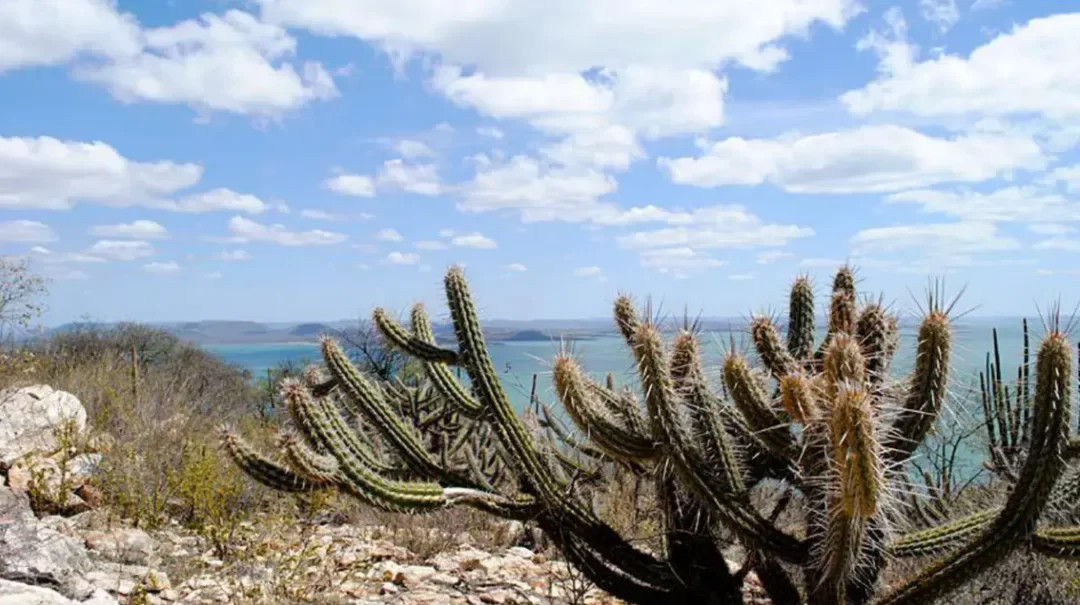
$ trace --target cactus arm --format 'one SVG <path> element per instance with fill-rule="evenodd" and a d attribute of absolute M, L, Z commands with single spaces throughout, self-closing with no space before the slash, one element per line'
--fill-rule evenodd
<path fill-rule="evenodd" d="M 942 410 L 947 393 L 948 360 L 951 340 L 949 321 L 945 313 L 933 307 L 919 328 L 915 363 L 909 382 L 908 392 L 904 399 L 899 417 L 894 426 L 894 436 L 886 445 L 892 464 L 898 464 L 907 461 L 932 428 Z"/>
<path fill-rule="evenodd" d="M 327 417 L 331 411 L 316 405 L 307 391 L 298 385 L 288 381 L 281 386 L 287 402 L 303 422 L 300 426 L 327 451 L 338 460 L 340 483 L 343 489 L 366 503 L 388 511 L 409 512 L 419 512 L 443 507 L 445 503 L 441 487 L 435 483 L 405 482 L 386 479 L 365 466 L 346 446 L 333 428 Z"/>
<path fill-rule="evenodd" d="M 814 313 L 814 297 L 812 284 L 807 276 L 799 276 L 794 282 L 791 288 L 789 300 L 789 321 L 787 331 L 787 349 L 795 359 L 803 361 L 808 360 L 813 353 L 815 320 Z"/>
<path fill-rule="evenodd" d="M 555 460 L 561 466 L 563 471 L 569 474 L 573 481 L 584 482 L 597 482 L 602 479 L 602 475 L 596 466 L 588 467 L 582 462 L 571 457 L 561 449 L 556 447 L 546 448 L 545 452 Z"/>
<path fill-rule="evenodd" d="M 518 476 L 522 477 L 539 501 L 549 509 L 549 514 L 565 525 L 567 530 L 574 531 L 587 546 L 608 560 L 619 559 L 622 570 L 640 577 L 663 577 L 667 573 L 663 563 L 631 546 L 578 501 L 561 490 L 551 467 L 544 462 L 505 394 L 490 358 L 464 274 L 459 267 L 451 267 L 444 280 L 448 304 L 459 346 L 459 354 L 479 400 L 491 416 L 492 425 Z"/>
<path fill-rule="evenodd" d="M 767 316 L 760 316 L 753 319 L 750 326 L 752 340 L 763 364 L 773 377 L 778 379 L 783 376 L 795 371 L 798 367 L 795 359 L 783 343 L 778 330 Z"/>
<path fill-rule="evenodd" d="M 634 303 L 632 299 L 629 295 L 622 294 L 617 297 L 614 306 L 614 317 L 617 329 L 629 347 L 633 348 L 633 340 L 640 323 Z"/>
<path fill-rule="evenodd" d="M 398 481 L 386 478 L 368 468 L 350 451 L 339 437 L 326 417 L 327 410 L 315 404 L 307 390 L 294 381 L 287 381 L 282 387 L 285 398 L 304 420 L 303 426 L 312 432 L 310 436 L 321 444 L 338 462 L 338 484 L 346 491 L 363 502 L 387 511 L 419 513 L 456 505 L 468 505 L 488 512 L 512 516 L 535 512 L 535 505 L 528 499 L 513 499 L 494 493 L 468 487 L 443 487 L 435 483 Z"/>
<path fill-rule="evenodd" d="M 569 429 L 564 422 L 557 418 L 548 405 L 540 404 L 541 415 L 540 426 L 549 432 L 549 441 L 561 443 L 579 453 L 594 459 L 604 459 L 608 457 L 604 451 L 595 447 L 571 434 Z"/>
<path fill-rule="evenodd" d="M 709 391 L 702 365 L 698 342 L 692 333 L 685 331 L 677 336 L 674 342 L 671 367 L 678 394 L 686 404 L 692 435 L 697 443 L 698 456 L 713 477 L 723 490 L 737 494 L 744 493 L 746 487 L 741 466 L 734 452 L 717 407 L 721 404 Z"/>
<path fill-rule="evenodd" d="M 647 431 L 647 424 L 643 417 L 637 400 L 632 391 L 625 389 L 619 393 L 610 388 L 600 385 L 591 380 L 588 385 L 589 389 L 618 420 L 622 422 L 626 429 L 640 435 L 645 435 Z"/>
<path fill-rule="evenodd" d="M 801 446 L 802 450 L 798 460 L 800 474 L 805 478 L 802 488 L 807 500 L 805 512 L 808 549 L 810 553 L 820 556 L 823 551 L 829 525 L 827 483 L 825 479 L 829 471 L 829 426 L 822 414 L 814 414 L 805 420 Z M 821 594 L 821 589 L 818 574 L 804 573 L 804 582 L 807 594 Z"/>
<path fill-rule="evenodd" d="M 771 477 L 791 482 L 797 480 L 789 459 L 773 453 L 760 436 L 751 429 L 736 407 L 727 404 L 714 394 L 709 393 L 708 404 L 703 410 L 714 415 L 731 438 L 734 449 L 739 452 L 745 475 L 751 484 L 761 477 Z"/>
<path fill-rule="evenodd" d="M 853 272 L 850 267 L 844 266 L 839 269 L 834 277 L 832 288 L 828 318 L 828 324 L 826 336 L 815 355 L 816 360 L 823 357 L 833 337 L 837 334 L 854 334 L 856 329 L 857 297 Z"/>
<path fill-rule="evenodd" d="M 315 484 L 326 485 L 334 484 L 337 480 L 338 464 L 335 458 L 327 454 L 321 454 L 314 451 L 295 433 L 284 432 L 279 435 L 278 446 L 281 450 L 288 465 L 298 474 Z"/>
<path fill-rule="evenodd" d="M 549 536 L 570 563 L 580 570 L 599 588 L 618 598 L 640 605 L 670 605 L 674 603 L 697 603 L 669 569 L 663 569 L 656 574 L 644 577 L 630 572 L 590 547 L 587 542 L 558 524 L 557 520 L 541 517 L 538 522 L 545 535 Z"/>
<path fill-rule="evenodd" d="M 825 492 L 825 533 L 817 538 L 821 553 L 819 560 L 820 580 L 814 591 L 818 602 L 865 603 L 870 597 L 886 561 L 881 546 L 884 539 L 884 530 L 877 508 L 885 488 L 885 469 L 881 445 L 876 428 L 880 424 L 876 410 L 880 405 L 880 378 L 869 375 L 864 348 L 856 336 L 837 331 L 826 348 L 821 379 L 828 402 L 820 412 L 827 426 L 829 455 L 826 460 L 829 470 L 826 476 L 832 482 Z M 887 335 L 882 335 L 881 348 L 887 347 Z"/>
<path fill-rule="evenodd" d="M 822 375 L 825 394 L 828 400 L 834 399 L 845 384 L 861 385 L 866 383 L 867 375 L 867 361 L 863 354 L 856 337 L 843 333 L 838 333 L 833 336 L 825 350 Z"/>
<path fill-rule="evenodd" d="M 1022 322 L 1023 332 L 1023 358 L 1021 368 L 1022 382 L 1020 391 L 1023 407 L 1021 422 L 1022 422 L 1021 433 L 1021 442 L 1025 447 L 1029 444 L 1030 436 L 1031 394 L 1030 368 L 1030 344 L 1027 318 L 1024 318 Z"/>
<path fill-rule="evenodd" d="M 859 315 L 856 325 L 856 335 L 866 361 L 866 370 L 871 383 L 876 386 L 881 384 L 887 376 L 888 369 L 891 364 L 890 340 L 895 337 L 892 333 L 888 316 L 884 308 L 879 303 L 873 303 L 866 306 Z"/>
<path fill-rule="evenodd" d="M 366 466 L 376 472 L 381 473 L 395 472 L 400 470 L 378 457 L 368 444 L 358 438 L 357 432 L 348 426 L 346 422 L 337 411 L 334 403 L 324 399 L 317 399 L 315 404 L 321 408 L 323 413 L 329 420 L 330 426 L 340 440 L 341 439 L 352 455 L 357 457 Z M 301 434 L 306 436 L 311 434 L 310 427 L 305 429 L 290 408 L 290 413 L 297 424 L 301 429 Z M 309 442 L 309 445 L 316 445 Z"/>
<path fill-rule="evenodd" d="M 464 453 L 471 475 L 477 482 L 480 486 L 489 491 L 496 491 L 496 474 L 486 467 L 480 456 L 473 448 L 467 448 Z"/>
<path fill-rule="evenodd" d="M 444 450 L 445 454 L 448 458 L 454 458 L 469 448 L 470 444 L 474 441 L 475 432 L 477 427 L 471 424 L 462 424 L 451 442 L 450 440 Z"/>
<path fill-rule="evenodd" d="M 1041 554 L 1054 558 L 1075 560 L 1080 559 L 1080 527 L 1067 527 L 1061 528 L 1042 529 L 1035 532 L 1032 542 L 1033 548 Z"/>
<path fill-rule="evenodd" d="M 500 441 L 509 454 L 518 474 L 524 477 L 543 501 L 551 506 L 558 506 L 565 500 L 549 467 L 543 463 L 539 454 L 528 433 L 517 416 L 497 378 L 464 275 L 459 267 L 453 267 L 447 273 L 445 280 L 446 293 L 455 332 L 459 346 L 459 355 L 472 383 L 476 396 L 490 414 Z"/>
<path fill-rule="evenodd" d="M 723 369 L 723 378 L 734 404 L 750 429 L 771 452 L 782 459 L 790 459 L 794 446 L 794 441 L 788 427 L 772 408 L 762 387 L 752 372 L 744 357 L 734 352 L 727 356 Z"/>
<path fill-rule="evenodd" d="M 1023 430 L 1022 426 L 1023 418 L 1023 410 L 1025 405 L 1022 388 L 1023 372 L 1023 368 L 1017 368 L 1017 381 L 1014 390 L 1016 397 L 1016 401 L 1011 410 L 1012 414 L 1010 423 L 1011 433 L 1011 443 L 1013 447 L 1018 450 L 1023 447 L 1022 436 Z"/>
<path fill-rule="evenodd" d="M 733 576 L 725 558 L 711 535 L 711 516 L 701 503 L 691 496 L 681 493 L 672 476 L 657 481 L 664 514 L 667 559 L 675 574 L 685 585 L 694 587 L 702 593 L 692 602 L 703 603 L 738 603 L 742 601 L 741 581 Z"/>
<path fill-rule="evenodd" d="M 753 568 L 772 605 L 802 605 L 803 599 L 788 573 L 778 561 L 772 558 L 757 556 Z"/>
<path fill-rule="evenodd" d="M 987 374 L 981 371 L 979 375 L 980 381 L 980 398 L 985 419 L 984 424 L 987 430 L 989 460 L 988 464 L 991 471 L 1001 474 L 1011 475 L 1011 470 L 1001 450 L 992 410 L 992 395 L 987 383 Z M 1014 476 L 1010 478 L 1011 482 L 1015 480 Z"/>
<path fill-rule="evenodd" d="M 899 586 L 879 601 L 878 605 L 922 605 L 948 593 L 1006 556 L 1030 538 L 1039 516 L 1051 497 L 1052 489 L 1065 468 L 1062 454 L 1070 427 L 1072 362 L 1070 347 L 1062 334 L 1055 330 L 1043 342 L 1038 353 L 1036 367 L 1036 387 L 1030 451 L 1017 482 L 1001 512 L 979 537 Z"/>
<path fill-rule="evenodd" d="M 819 574 L 813 601 L 823 603 L 844 603 L 848 601 L 847 589 L 859 556 L 867 547 L 869 521 L 877 514 L 885 480 L 880 445 L 874 433 L 874 412 L 869 395 L 859 383 L 846 382 L 840 385 L 836 396 L 826 414 L 830 455 L 828 459 L 830 485 L 826 488 L 827 508 L 826 528 L 816 566 Z M 839 334 L 830 347 L 835 347 L 841 338 Z"/>
<path fill-rule="evenodd" d="M 592 381 L 587 378 L 573 359 L 566 355 L 559 355 L 553 365 L 553 378 L 555 389 L 565 409 L 579 429 L 586 434 L 593 443 L 613 458 L 622 461 L 639 463 L 652 458 L 656 455 L 657 450 L 651 438 L 635 433 L 614 420 L 596 398 L 591 396 L 589 385 Z"/>
<path fill-rule="evenodd" d="M 980 533 L 996 518 L 1000 511 L 999 506 L 989 510 L 976 513 L 947 523 L 943 525 L 905 535 L 892 542 L 888 548 L 889 554 L 898 558 L 918 557 L 939 552 L 953 547 Z"/>
<path fill-rule="evenodd" d="M 452 350 L 442 348 L 424 339 L 411 334 L 402 326 L 388 315 L 384 309 L 376 308 L 373 313 L 374 323 L 386 341 L 403 352 L 422 361 L 454 365 L 458 365 L 458 353 Z"/>
<path fill-rule="evenodd" d="M 241 470 L 255 481 L 275 490 L 294 493 L 311 492 L 328 486 L 326 484 L 314 482 L 280 465 L 261 454 L 232 429 L 222 427 L 221 434 L 222 447 L 233 461 Z"/>
<path fill-rule="evenodd" d="M 663 443 L 669 458 L 688 490 L 711 506 L 721 520 L 748 545 L 791 562 L 802 562 L 806 556 L 805 544 L 777 529 L 748 505 L 711 481 L 708 473 L 703 472 L 704 466 L 680 422 L 676 407 L 676 393 L 664 352 L 662 339 L 657 329 L 650 324 L 640 324 L 634 337 L 633 351 L 638 363 L 646 405 L 654 433 Z"/>
<path fill-rule="evenodd" d="M 690 407 L 689 417 L 691 430 L 699 443 L 701 459 L 707 464 L 706 469 L 711 472 L 725 489 L 734 493 L 741 493 L 747 490 L 743 466 L 733 447 L 720 415 L 716 410 L 719 402 L 699 386 L 690 389 L 687 395 L 687 401 Z"/>
<path fill-rule="evenodd" d="M 471 395 L 454 375 L 447 364 L 433 361 L 423 361 L 424 372 L 438 392 L 470 418 L 479 418 L 482 414 L 484 408 Z M 429 318 L 423 305 L 418 304 L 413 307 L 411 314 L 411 324 L 414 337 L 419 340 L 434 345 L 435 339 Z"/>
<path fill-rule="evenodd" d="M 339 345 L 333 339 L 324 338 L 322 342 L 323 357 L 328 370 L 345 396 L 345 402 L 352 410 L 366 418 L 390 444 L 410 470 L 424 477 L 443 481 L 451 485 L 462 485 L 463 478 L 442 467 L 433 460 L 419 441 L 414 431 L 407 427 L 386 401 L 381 390 L 355 368 Z"/>

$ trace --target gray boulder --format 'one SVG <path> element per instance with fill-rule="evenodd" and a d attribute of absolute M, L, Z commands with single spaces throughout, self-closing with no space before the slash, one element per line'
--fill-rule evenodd
<path fill-rule="evenodd" d="M 30 452 L 54 453 L 61 446 L 56 433 L 69 424 L 80 436 L 85 430 L 87 419 L 86 410 L 75 396 L 63 391 L 58 391 L 47 385 L 35 385 L 27 387 L 5 389 L 0 392 L 0 466 L 7 468 Z"/>
<path fill-rule="evenodd" d="M 155 563 L 157 559 L 156 552 L 159 546 L 154 539 L 143 530 L 132 528 L 116 528 L 111 530 L 85 532 L 84 537 L 86 546 L 106 558 L 119 563 L 134 565 L 150 565 Z"/>
<path fill-rule="evenodd" d="M 42 524 L 36 519 L 30 508 L 28 498 L 23 494 L 18 494 L 5 487 L 0 487 L 0 579 L 8 580 L 50 588 L 69 598 L 81 601 L 93 596 L 94 588 L 82 577 L 91 567 L 91 560 L 83 543 Z"/>
<path fill-rule="evenodd" d="M 95 590 L 86 600 L 80 601 L 72 600 L 54 591 L 47 588 L 0 579 L 0 605 L 118 605 L 117 600 L 103 590 Z"/>
<path fill-rule="evenodd" d="M 0 605 L 71 605 L 75 602 L 52 590 L 38 586 L 33 586 L 7 580 L 0 579 Z"/>

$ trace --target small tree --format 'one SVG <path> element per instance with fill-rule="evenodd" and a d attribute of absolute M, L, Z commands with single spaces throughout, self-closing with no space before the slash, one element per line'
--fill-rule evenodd
<path fill-rule="evenodd" d="M 368 320 L 360 318 L 355 325 L 338 331 L 334 334 L 340 341 L 346 353 L 352 361 L 366 373 L 375 377 L 382 381 L 390 381 L 396 378 L 406 381 L 414 377 L 418 369 L 416 362 L 405 353 L 396 348 L 385 346 L 376 327 Z"/>
<path fill-rule="evenodd" d="M 0 256 L 0 340 L 4 340 L 17 330 L 27 328 L 33 320 L 40 316 L 44 309 L 42 299 L 47 293 L 47 279 L 30 271 L 29 259 Z"/>

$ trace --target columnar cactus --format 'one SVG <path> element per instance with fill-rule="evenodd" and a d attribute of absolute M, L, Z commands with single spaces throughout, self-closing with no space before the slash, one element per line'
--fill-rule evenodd
<path fill-rule="evenodd" d="M 636 361 L 639 393 L 594 381 L 571 355 L 559 355 L 553 362 L 554 389 L 577 431 L 563 429 L 541 405 L 543 432 L 515 411 L 497 378 L 463 271 L 453 267 L 445 277 L 446 291 L 457 347 L 438 345 L 423 306 L 414 307 L 409 330 L 378 309 L 373 316 L 387 343 L 419 360 L 427 380 L 424 387 L 381 384 L 357 370 L 332 338 L 321 341 L 327 377 L 311 371 L 303 383 L 287 380 L 281 387 L 297 432 L 280 439 L 281 462 L 261 454 L 226 428 L 223 443 L 238 465 L 255 480 L 285 492 L 337 489 L 384 510 L 424 514 L 459 504 L 538 524 L 567 558 L 600 587 L 629 602 L 645 605 L 680 603 L 739 605 L 745 572 L 730 572 L 721 550 L 733 539 L 746 547 L 748 569 L 753 568 L 775 605 L 924 605 L 946 595 L 1019 547 L 1030 547 L 1049 556 L 1080 557 L 1080 527 L 1042 528 L 1039 515 L 1064 487 L 1054 488 L 1076 446 L 1068 437 L 1074 362 L 1062 331 L 1052 324 L 1038 352 L 1023 459 L 1011 467 L 1016 484 L 1003 506 L 906 535 L 898 533 L 907 512 L 898 505 L 908 488 L 907 465 L 946 405 L 952 323 L 939 296 L 931 296 L 919 329 L 912 374 L 896 381 L 887 373 L 898 344 L 898 320 L 877 301 L 859 305 L 853 272 L 844 266 L 834 278 L 825 339 L 815 347 L 813 290 L 806 277 L 793 282 L 786 338 L 769 317 L 754 317 L 749 329 L 760 367 L 732 347 L 722 365 L 723 390 L 710 389 L 695 332 L 684 328 L 669 343 L 651 318 L 639 316 L 628 295 L 614 301 L 615 324 Z M 606 461 L 655 483 L 665 521 L 665 545 L 661 553 L 640 551 L 598 516 L 585 496 L 582 477 L 591 473 L 583 459 Z M 786 501 L 803 502 L 801 521 L 778 525 L 779 509 L 766 515 L 752 504 L 751 494 L 765 479 L 786 483 Z M 886 587 L 880 579 L 888 559 L 936 555 L 924 570 Z M 455 377 L 455 366 L 468 373 L 468 387 Z M 363 419 L 363 430 L 345 418 L 353 413 Z"/>

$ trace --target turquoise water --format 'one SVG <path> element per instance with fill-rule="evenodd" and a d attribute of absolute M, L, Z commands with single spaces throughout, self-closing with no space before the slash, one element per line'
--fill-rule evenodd
<path fill-rule="evenodd" d="M 610 335 L 564 345 L 557 341 L 492 343 L 490 352 L 507 394 L 520 410 L 528 404 L 533 375 L 537 380 L 537 391 L 542 401 L 556 402 L 550 380 L 550 361 L 565 345 L 573 352 L 586 370 L 599 379 L 610 372 L 620 384 L 636 383 L 630 354 L 620 336 Z M 992 328 L 998 326 L 1003 378 L 1015 380 L 1017 366 L 1022 360 L 1022 332 L 1020 318 L 969 321 L 955 326 L 952 346 L 950 380 L 950 402 L 943 418 L 967 426 L 983 420 L 978 390 L 978 372 L 984 368 L 987 352 L 992 350 Z M 257 377 L 265 377 L 267 368 L 273 368 L 283 361 L 304 362 L 317 360 L 319 353 L 316 344 L 292 343 L 288 344 L 220 345 L 206 347 L 228 361 L 248 369 Z M 704 333 L 702 337 L 706 371 L 715 384 L 719 384 L 721 359 L 732 344 L 740 350 L 748 350 L 748 337 L 743 331 Z M 978 432 L 976 441 L 967 441 L 959 457 L 957 476 L 969 477 L 981 469 L 983 446 L 977 441 L 983 437 Z M 916 337 L 914 326 L 903 329 L 901 345 L 893 365 L 893 373 L 898 376 L 909 371 L 913 360 Z M 1033 321 L 1031 333 L 1033 350 L 1043 329 Z"/>
<path fill-rule="evenodd" d="M 319 356 L 318 344 L 314 343 L 274 343 L 272 344 L 242 344 L 204 345 L 205 349 L 216 354 L 228 362 L 248 370 L 256 377 L 265 376 L 267 368 L 276 368 L 281 362 L 295 362 L 316 361 Z"/>
<path fill-rule="evenodd" d="M 533 374 L 537 375 L 538 393 L 552 400 L 549 373 L 550 360 L 565 345 L 580 359 L 585 369 L 599 377 L 613 373 L 619 383 L 634 382 L 633 368 L 630 356 L 621 338 L 611 335 L 564 345 L 557 341 L 492 343 L 490 351 L 505 388 L 514 402 L 522 406 L 527 403 Z M 972 321 L 955 326 L 953 344 L 951 382 L 954 395 L 962 395 L 961 391 L 977 385 L 977 371 L 983 368 L 986 353 L 992 349 L 991 327 L 998 326 L 1004 376 L 1015 376 L 1016 366 L 1021 361 L 1022 333 L 1020 319 L 1005 319 Z M 265 376 L 266 370 L 286 361 L 301 362 L 318 360 L 319 352 L 315 343 L 285 343 L 246 345 L 209 345 L 205 347 L 226 360 L 249 370 L 256 376 Z M 714 379 L 719 380 L 719 365 L 725 351 L 729 349 L 733 339 L 737 349 L 746 350 L 749 342 L 744 332 L 708 332 L 701 336 L 707 371 Z M 908 371 L 912 362 L 915 340 L 914 328 L 908 328 L 905 333 L 892 370 L 897 373 Z M 1032 338 L 1035 344 L 1042 329 L 1033 323 Z"/>

